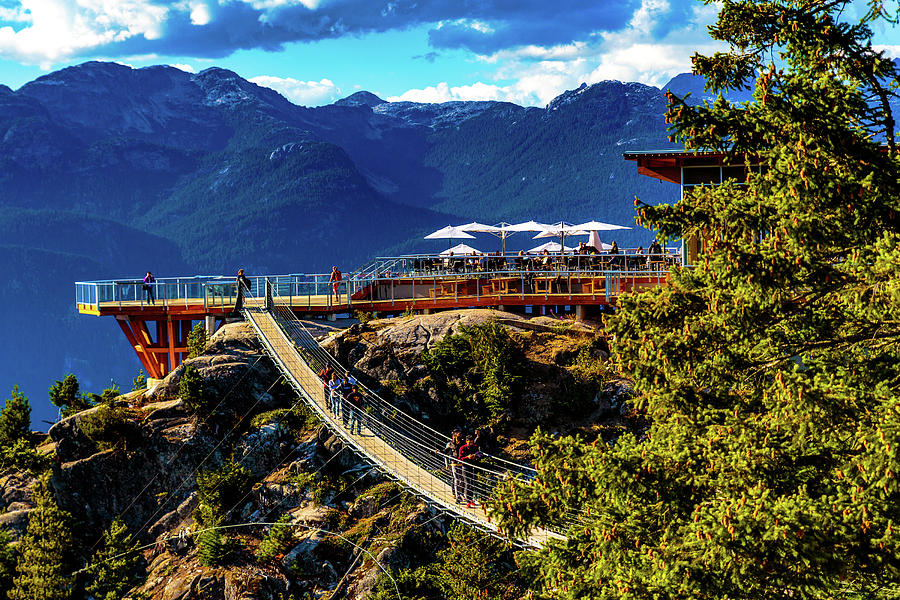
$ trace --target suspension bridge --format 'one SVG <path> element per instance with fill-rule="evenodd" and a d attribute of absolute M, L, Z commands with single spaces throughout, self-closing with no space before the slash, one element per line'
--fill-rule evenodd
<path fill-rule="evenodd" d="M 340 394 L 330 397 L 318 373 L 327 366 L 344 378 L 348 371 L 316 341 L 292 309 L 289 299 L 277 294 L 277 287 L 267 281 L 264 297 L 248 297 L 243 304 L 242 314 L 251 325 L 267 353 L 299 396 L 328 428 L 367 462 L 441 511 L 483 530 L 498 533 L 496 525 L 485 511 L 483 503 L 500 483 L 513 477 L 526 482 L 536 478 L 536 472 L 528 466 L 488 455 L 477 464 L 462 464 L 443 453 L 449 438 L 383 399 L 375 392 L 360 383 L 356 384 L 364 399 L 364 408 L 353 406 Z M 527 538 L 513 541 L 524 546 L 542 547 L 550 538 L 564 538 L 565 524 L 560 524 L 559 530 L 534 530 Z M 474 505 L 457 501 L 460 486 L 468 490 L 467 497 L 475 500 Z M 352 410 L 361 423 L 361 427 L 353 428 Z"/>

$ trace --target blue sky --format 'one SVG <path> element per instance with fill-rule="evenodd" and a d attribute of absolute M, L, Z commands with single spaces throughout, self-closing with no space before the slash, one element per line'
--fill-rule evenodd
<path fill-rule="evenodd" d="M 298 104 L 320 106 L 364 88 L 390 100 L 402 99 L 429 102 L 453 100 L 503 100 L 540 107 L 564 90 L 609 78 L 662 86 L 674 75 L 689 70 L 691 53 L 715 51 L 705 29 L 715 18 L 716 7 L 687 0 L 397 0 L 0 0 L 0 82 L 14 89 L 48 71 L 89 60 L 113 60 L 137 67 L 167 63 L 194 72 L 214 65 L 227 68 L 262 85 L 273 87 Z M 878 42 L 890 47 L 892 55 L 900 46 L 895 29 L 878 32 Z"/>

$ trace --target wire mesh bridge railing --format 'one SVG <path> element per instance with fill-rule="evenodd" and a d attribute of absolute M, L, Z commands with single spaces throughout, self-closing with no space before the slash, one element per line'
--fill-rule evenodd
<path fill-rule="evenodd" d="M 286 299 L 277 295 L 277 286 L 267 285 L 265 298 L 248 298 L 243 309 L 244 316 L 251 324 L 264 347 L 286 379 L 310 408 L 333 433 L 386 475 L 455 518 L 485 530 L 497 533 L 497 528 L 484 510 L 483 501 L 489 498 L 500 483 L 513 477 L 526 482 L 536 478 L 536 472 L 530 467 L 487 454 L 477 462 L 461 462 L 443 452 L 449 437 L 428 426 L 351 377 L 351 373 L 320 345 L 297 317 Z M 327 366 L 342 379 L 350 377 L 363 399 L 362 403 L 353 404 L 339 392 L 332 392 L 318 374 Z M 510 541 L 526 546 L 541 546 L 550 538 L 563 538 L 567 524 L 561 523 L 557 529 L 532 531 L 527 539 Z"/>

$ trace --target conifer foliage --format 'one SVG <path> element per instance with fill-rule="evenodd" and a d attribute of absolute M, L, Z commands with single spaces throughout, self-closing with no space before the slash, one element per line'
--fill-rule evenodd
<path fill-rule="evenodd" d="M 125 593 L 140 582 L 141 555 L 137 552 L 138 542 L 130 534 L 125 524 L 120 518 L 116 518 L 103 534 L 103 544 L 93 558 L 87 570 L 91 578 L 85 589 L 97 600 L 117 600 L 124 597 Z"/>
<path fill-rule="evenodd" d="M 13 386 L 11 398 L 7 399 L 3 407 L 0 411 L 0 447 L 8 447 L 13 445 L 18 441 L 26 438 L 30 430 L 30 424 L 31 408 L 28 399 L 19 391 L 18 386 Z"/>
<path fill-rule="evenodd" d="M 52 404 L 60 408 L 63 417 L 66 417 L 91 407 L 88 397 L 80 393 L 80 385 L 75 375 L 70 373 L 61 380 L 56 380 L 49 389 L 49 398 Z"/>
<path fill-rule="evenodd" d="M 57 507 L 50 491 L 50 474 L 45 474 L 38 481 L 33 491 L 34 510 L 30 513 L 26 533 L 18 547 L 19 557 L 12 589 L 9 594 L 10 600 L 65 600 L 72 597 L 74 582 L 71 554 L 73 546 L 73 538 L 70 528 L 71 516 Z"/>
<path fill-rule="evenodd" d="M 870 26 L 885 24 L 883 6 L 875 1 L 857 23 L 846 21 L 853 12 L 848 2 L 725 0 L 711 34 L 731 46 L 730 52 L 694 57 L 694 72 L 705 76 L 713 90 L 754 86 L 754 101 L 742 106 L 719 101 L 695 108 L 672 96 L 667 116 L 674 136 L 689 148 L 725 151 L 733 164 L 762 164 L 745 182 L 696 189 L 675 206 L 639 207 L 640 219 L 665 237 L 696 236 L 704 241 L 703 253 L 694 268 L 674 273 L 665 289 L 623 297 L 617 315 L 608 322 L 614 357 L 635 384 L 634 407 L 649 419 L 647 431 L 624 435 L 610 445 L 538 436 L 533 441 L 539 478 L 532 487 L 510 483 L 496 506 L 503 525 L 514 531 L 566 522 L 574 513 L 579 517 L 565 542 L 551 545 L 539 569 L 548 597 L 622 599 L 666 598 L 731 599 L 893 598 L 900 578 L 900 295 L 900 160 L 893 144 L 895 126 L 888 104 L 898 75 L 892 62 L 872 48 Z"/>

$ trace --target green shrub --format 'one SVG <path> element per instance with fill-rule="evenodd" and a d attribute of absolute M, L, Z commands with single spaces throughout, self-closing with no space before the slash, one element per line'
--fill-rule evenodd
<path fill-rule="evenodd" d="M 422 361 L 431 372 L 441 374 L 445 376 L 461 376 L 474 367 L 471 351 L 471 342 L 469 336 L 465 334 L 447 335 L 437 342 L 426 352 L 422 356 Z"/>
<path fill-rule="evenodd" d="M 256 556 L 260 561 L 267 562 L 274 558 L 285 551 L 293 538 L 295 527 L 291 524 L 289 515 L 284 514 L 275 524 L 271 526 L 266 536 L 261 542 L 256 552 Z"/>
<path fill-rule="evenodd" d="M 25 470 L 37 475 L 45 471 L 50 468 L 51 462 L 49 457 L 40 455 L 37 451 L 27 439 L 20 439 L 11 445 L 7 446 L 0 446 L 0 473 L 4 473 L 15 470 Z"/>
<path fill-rule="evenodd" d="M 28 399 L 19 390 L 17 385 L 12 388 L 12 397 L 6 400 L 5 404 L 0 411 L 0 447 L 5 447 L 13 445 L 18 441 L 27 438 L 30 431 L 30 424 L 31 408 Z"/>
<path fill-rule="evenodd" d="M 461 523 L 455 523 L 448 532 L 448 547 L 438 553 L 439 564 L 435 568 L 435 578 L 437 585 L 449 600 L 470 600 L 474 598 L 488 598 L 492 600 L 517 600 L 526 596 L 526 590 L 522 582 L 516 579 L 515 575 L 517 570 L 512 552 L 508 544 L 474 529 Z"/>
<path fill-rule="evenodd" d="M 432 564 L 412 569 L 404 569 L 400 570 L 390 569 L 386 572 L 380 572 L 370 596 L 370 600 L 396 600 L 399 589 L 400 597 L 406 600 L 426 600 L 443 597 L 441 589 L 437 583 Z"/>
<path fill-rule="evenodd" d="M 475 417 L 497 419 L 510 410 L 521 378 L 519 374 L 524 358 L 522 352 L 505 327 L 494 321 L 490 321 L 470 327 L 462 327 L 458 334 L 445 336 L 423 355 L 423 362 L 430 372 L 442 397 L 449 402 L 455 412 L 468 418 Z"/>
<path fill-rule="evenodd" d="M 138 375 L 132 379 L 132 391 L 138 391 L 143 390 L 147 388 L 147 379 L 145 374 L 141 368 Z"/>
<path fill-rule="evenodd" d="M 360 323 L 365 324 L 373 320 L 373 315 L 371 312 L 363 311 L 355 311 L 354 316 L 358 319 Z"/>
<path fill-rule="evenodd" d="M 121 518 L 116 518 L 103 533 L 103 545 L 94 556 L 86 570 L 90 578 L 85 588 L 95 600 L 118 600 L 124 597 L 125 592 L 139 583 L 141 579 L 141 555 L 137 550 L 139 543 L 132 537 Z"/>
<path fill-rule="evenodd" d="M 207 335 L 205 327 L 203 323 L 199 323 L 193 327 L 187 339 L 188 357 L 189 359 L 198 357 L 204 353 L 207 343 Z"/>
<path fill-rule="evenodd" d="M 126 442 L 130 433 L 130 424 L 123 409 L 105 403 L 98 406 L 95 410 L 80 417 L 79 426 L 82 433 L 102 449 L 107 449 Z"/>
<path fill-rule="evenodd" d="M 179 384 L 179 393 L 187 408 L 194 413 L 207 412 L 211 407 L 211 399 L 205 388 L 205 383 L 198 369 L 190 365 L 185 365 Z"/>
<path fill-rule="evenodd" d="M 19 556 L 10 594 L 10 600 L 66 600 L 70 598 L 74 580 L 73 574 L 74 558 L 73 553 L 75 545 L 71 527 L 72 516 L 58 507 L 50 491 L 50 474 L 46 473 L 40 478 L 32 493 L 35 507 L 29 517 L 26 532 L 17 546 Z"/>
<path fill-rule="evenodd" d="M 234 549 L 234 544 L 233 540 L 214 525 L 210 525 L 211 528 L 203 531 L 197 536 L 197 540 L 198 552 L 201 564 L 208 567 L 212 567 L 224 565 L 231 556 Z"/>
<path fill-rule="evenodd" d="M 10 589 L 16 566 L 16 551 L 13 542 L 13 537 L 9 530 L 4 529 L 0 529 L 0 598 L 6 598 Z"/>
<path fill-rule="evenodd" d="M 60 408 L 62 416 L 66 417 L 91 407 L 90 397 L 79 392 L 80 385 L 75 375 L 70 373 L 65 376 L 63 380 L 56 380 L 49 389 L 49 398 L 52 404 Z"/>
<path fill-rule="evenodd" d="M 245 495 L 249 488 L 251 481 L 251 475 L 248 469 L 239 464 L 233 458 L 224 462 L 219 468 L 198 472 L 196 478 L 198 489 L 199 505 L 194 517 L 201 526 L 210 526 L 221 523 L 228 516 L 226 512 L 234 507 Z"/>

